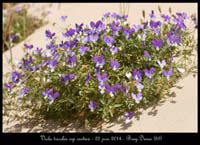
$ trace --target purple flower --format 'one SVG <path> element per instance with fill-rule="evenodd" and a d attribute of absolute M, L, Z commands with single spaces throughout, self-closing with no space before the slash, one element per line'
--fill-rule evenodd
<path fill-rule="evenodd" d="M 169 78 L 172 74 L 173 73 L 171 68 L 170 70 L 169 68 L 168 72 L 167 70 L 163 70 L 163 74 L 169 81 Z"/>
<path fill-rule="evenodd" d="M 139 82 L 142 80 L 142 75 L 141 70 L 134 69 L 132 72 L 133 76 L 133 79 Z"/>
<path fill-rule="evenodd" d="M 140 25 L 135 25 L 135 24 L 131 27 L 136 31 L 143 29 L 142 28 L 142 26 Z"/>
<path fill-rule="evenodd" d="M 67 16 L 62 16 L 60 17 L 62 22 L 66 22 L 65 21 L 67 18 Z"/>
<path fill-rule="evenodd" d="M 81 45 L 79 49 L 79 52 L 82 57 L 86 52 L 90 50 L 90 48 L 85 46 Z"/>
<path fill-rule="evenodd" d="M 65 74 L 67 75 L 61 76 L 61 82 L 66 85 L 70 82 L 68 81 L 70 81 L 75 78 L 75 74 Z"/>
<path fill-rule="evenodd" d="M 166 61 L 165 60 L 159 61 L 161 60 L 157 60 L 157 62 L 161 68 L 161 69 L 165 68 L 163 67 L 166 66 Z"/>
<path fill-rule="evenodd" d="M 88 109 L 89 108 L 91 112 L 95 112 L 94 111 L 97 107 L 98 103 L 93 101 L 89 101 L 88 105 Z"/>
<path fill-rule="evenodd" d="M 96 64 L 96 67 L 98 67 L 102 68 L 105 63 L 105 60 L 103 55 L 99 56 L 93 56 L 93 60 Z"/>
<path fill-rule="evenodd" d="M 112 88 L 109 84 L 105 84 L 106 92 L 110 94 L 111 97 L 113 97 L 116 91 L 121 89 L 121 85 L 117 84 L 113 85 Z"/>
<path fill-rule="evenodd" d="M 162 14 L 161 16 L 164 20 L 165 21 L 170 22 L 170 18 L 171 19 L 168 15 Z"/>
<path fill-rule="evenodd" d="M 144 87 L 141 83 L 137 82 L 136 81 L 136 86 L 139 92 L 141 92 Z"/>
<path fill-rule="evenodd" d="M 153 28 L 159 28 L 157 27 L 161 26 L 161 22 L 159 21 L 152 21 L 151 19 L 150 23 L 150 27 Z"/>
<path fill-rule="evenodd" d="M 52 37 L 55 36 L 55 33 L 51 33 L 50 30 L 46 30 L 45 32 L 45 36 L 50 39 L 54 38 Z"/>
<path fill-rule="evenodd" d="M 110 30 L 111 28 L 112 33 L 114 36 L 117 35 L 120 30 L 121 30 L 120 23 L 118 22 L 113 21 L 110 25 Z"/>
<path fill-rule="evenodd" d="M 28 49 L 32 49 L 33 47 L 33 45 L 29 45 L 25 43 L 24 42 L 24 47 Z"/>
<path fill-rule="evenodd" d="M 152 44 L 158 51 L 162 46 L 163 41 L 160 39 L 156 40 L 152 40 Z"/>
<path fill-rule="evenodd" d="M 112 59 L 110 60 L 110 64 L 114 72 L 117 68 L 121 67 L 120 66 L 120 63 L 119 62 Z"/>
<path fill-rule="evenodd" d="M 138 94 L 132 93 L 131 94 L 132 98 L 137 102 L 135 103 L 139 103 L 142 99 L 143 97 L 141 92 L 136 93 Z"/>
<path fill-rule="evenodd" d="M 126 120 L 130 120 L 133 116 L 133 113 L 129 111 L 130 112 L 126 112 L 124 115 L 124 119 Z"/>
<path fill-rule="evenodd" d="M 57 46 L 55 43 L 56 42 L 51 41 L 49 45 L 48 43 L 46 46 L 46 48 L 51 50 L 51 54 L 55 53 Z"/>
<path fill-rule="evenodd" d="M 66 64 L 67 63 L 69 67 L 73 67 L 76 66 L 76 55 L 71 55 L 73 56 L 69 55 L 68 56 L 66 60 Z"/>
<path fill-rule="evenodd" d="M 70 29 L 66 31 L 63 35 L 67 37 L 70 37 L 74 35 L 76 31 L 75 29 L 70 28 Z"/>
<path fill-rule="evenodd" d="M 50 100 L 49 104 L 52 104 L 57 97 L 59 96 L 59 92 L 56 92 L 52 89 L 54 88 L 50 89 L 47 89 L 44 91 L 42 93 L 44 97 L 49 99 Z"/>
<path fill-rule="evenodd" d="M 18 83 L 22 75 L 20 75 L 22 74 L 16 71 L 15 71 L 13 72 L 12 73 L 12 82 L 17 83 Z"/>
<path fill-rule="evenodd" d="M 21 63 L 19 67 L 20 68 L 24 70 L 28 70 L 31 64 L 33 63 L 32 58 L 30 55 L 29 59 L 25 59 L 23 58 Z"/>
<path fill-rule="evenodd" d="M 101 22 L 103 21 L 98 20 L 100 21 L 95 22 L 97 23 L 94 22 L 90 22 L 90 26 L 93 27 L 91 28 L 95 30 L 95 32 L 99 33 L 103 31 L 105 29 L 105 25 Z"/>
<path fill-rule="evenodd" d="M 148 51 L 144 50 L 144 56 L 148 58 L 150 58 L 150 53 L 149 55 Z"/>
<path fill-rule="evenodd" d="M 39 49 L 38 46 L 34 51 L 35 55 L 40 55 L 42 50 L 42 48 Z"/>
<path fill-rule="evenodd" d="M 172 33 L 174 32 L 170 32 L 168 33 L 167 34 L 167 43 L 173 46 L 177 46 L 180 42 L 181 40 L 180 35 L 176 34 Z"/>
<path fill-rule="evenodd" d="M 16 34 L 10 34 L 9 37 L 10 41 L 12 41 L 17 37 Z"/>
<path fill-rule="evenodd" d="M 135 33 L 135 29 L 134 28 L 130 29 L 126 27 L 123 29 L 124 34 L 126 39 L 129 39 L 130 37 L 133 33 L 134 31 Z"/>
<path fill-rule="evenodd" d="M 154 71 L 155 71 L 154 67 L 151 67 L 150 70 L 144 69 L 144 72 L 147 77 L 151 79 L 153 76 Z"/>
<path fill-rule="evenodd" d="M 103 38 L 104 42 L 109 46 L 111 47 L 115 41 L 113 37 L 109 36 L 106 36 L 106 34 Z"/>
<path fill-rule="evenodd" d="M 112 55 L 113 55 L 118 52 L 118 48 L 114 46 L 111 46 L 110 49 Z"/>
<path fill-rule="evenodd" d="M 10 83 L 6 83 L 4 84 L 4 88 L 9 91 L 11 91 L 11 90 L 14 86 L 11 82 Z"/>
<path fill-rule="evenodd" d="M 121 86 L 120 90 L 124 93 L 127 94 L 128 92 L 128 86 L 126 85 L 121 85 Z"/>
<path fill-rule="evenodd" d="M 53 60 L 49 60 L 48 65 L 49 68 L 53 69 L 57 66 L 58 62 L 57 59 L 51 59 Z"/>
<path fill-rule="evenodd" d="M 79 24 L 81 25 L 75 24 L 77 34 L 78 33 L 79 34 L 81 32 L 83 32 L 83 28 L 81 27 L 83 27 L 83 23 Z"/>
<path fill-rule="evenodd" d="M 22 88 L 20 92 L 20 96 L 21 94 L 22 96 L 28 93 L 29 93 L 30 89 L 26 87 L 24 88 Z"/>
<path fill-rule="evenodd" d="M 99 35 L 95 33 L 94 34 L 90 34 L 89 37 L 89 41 L 94 42 L 92 43 L 96 43 L 99 38 Z"/>
<path fill-rule="evenodd" d="M 86 76 L 86 81 L 85 82 L 86 84 L 91 80 L 92 76 L 89 72 Z"/>
<path fill-rule="evenodd" d="M 101 74 L 97 73 L 96 76 L 99 82 L 102 83 L 106 82 L 108 79 L 107 73 L 105 72 Z"/>

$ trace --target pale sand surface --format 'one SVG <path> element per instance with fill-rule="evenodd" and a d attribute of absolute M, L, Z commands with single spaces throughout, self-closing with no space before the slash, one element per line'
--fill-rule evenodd
<path fill-rule="evenodd" d="M 131 123 L 125 125 L 123 122 L 117 121 L 103 125 L 102 130 L 95 129 L 92 131 L 111 132 L 197 132 L 197 77 L 193 77 L 191 74 L 182 80 L 181 79 L 177 85 L 183 88 L 172 88 L 171 91 L 175 97 L 170 97 L 164 102 L 154 108 L 150 108 L 142 112 L 142 114 L 135 118 L 133 118 Z M 49 24 L 42 27 L 37 30 L 30 36 L 24 41 L 40 47 L 45 47 L 46 43 L 44 31 L 47 29 L 49 29 L 59 34 L 66 24 L 72 26 L 76 23 L 82 23 L 89 24 L 90 21 L 95 21 L 101 18 L 102 14 L 109 12 L 119 12 L 119 4 L 117 3 L 108 4 L 102 3 L 85 4 L 77 3 L 79 4 L 72 3 L 67 4 L 55 4 L 51 5 L 47 4 L 32 4 L 30 8 L 30 14 L 37 15 L 37 10 L 39 14 L 40 10 L 50 11 L 50 14 L 44 19 L 49 21 Z M 158 5 L 161 5 L 162 11 L 167 13 L 170 6 L 173 12 L 185 12 L 189 14 L 197 13 L 197 4 L 187 3 L 182 4 L 172 3 L 156 3 L 144 4 L 131 3 L 129 9 L 129 16 L 128 21 L 132 24 L 137 23 L 138 25 L 142 16 L 142 10 L 146 10 L 146 17 L 153 8 L 158 15 Z M 52 122 L 41 125 L 40 123 L 35 123 L 27 121 L 28 122 L 20 125 L 18 121 L 13 121 L 7 124 L 5 122 L 3 125 L 3 131 L 6 132 L 72 132 L 76 131 L 77 132 L 86 131 L 88 130 L 79 129 L 75 126 L 63 126 L 58 123 L 51 124 Z M 15 61 L 19 59 L 24 55 L 22 49 L 24 42 L 22 42 L 13 48 L 12 48 L 14 60 Z M 9 53 L 8 51 L 3 54 L 3 73 L 9 72 L 9 69 L 7 61 L 9 57 Z M 65 24 L 60 21 L 60 15 L 67 15 L 68 17 Z M 51 24 L 56 22 L 55 27 Z M 4 121 L 6 120 L 6 117 L 3 117 Z"/>

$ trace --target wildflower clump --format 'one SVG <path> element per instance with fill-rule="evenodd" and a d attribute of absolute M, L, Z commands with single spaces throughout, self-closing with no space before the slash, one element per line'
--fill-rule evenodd
<path fill-rule="evenodd" d="M 56 33 L 46 29 L 45 36 L 48 40 L 45 48 L 41 48 L 35 44 L 23 44 L 26 51 L 25 55 L 17 66 L 16 70 L 11 73 L 11 78 L 3 85 L 7 95 L 14 95 L 12 96 L 21 95 L 22 102 L 31 101 L 31 107 L 35 107 L 38 111 L 58 117 L 75 117 L 90 121 L 102 120 L 107 121 L 118 115 L 123 115 L 125 120 L 134 117 L 134 112 L 162 98 L 169 88 L 172 87 L 188 68 L 189 61 L 185 61 L 177 62 L 176 59 L 191 55 L 192 51 L 182 54 L 187 50 L 192 50 L 197 47 L 195 41 L 191 36 L 190 30 L 192 26 L 195 30 L 197 26 L 196 18 L 188 16 L 186 13 L 177 13 L 173 15 L 161 14 L 159 21 L 153 10 L 147 20 L 138 25 L 131 25 L 127 23 L 128 15 L 120 15 L 116 13 L 107 13 L 103 15 L 102 19 L 95 22 L 91 21 L 89 25 L 77 24 L 72 28 L 68 28 L 62 32 L 64 37 L 63 41 L 57 41 Z M 192 22 L 190 28 L 186 27 L 186 21 Z"/>

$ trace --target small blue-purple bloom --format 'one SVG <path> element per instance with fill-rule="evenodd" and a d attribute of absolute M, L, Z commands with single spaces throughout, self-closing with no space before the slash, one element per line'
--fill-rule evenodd
<path fill-rule="evenodd" d="M 68 81 L 70 81 L 75 78 L 75 74 L 65 74 L 67 75 L 61 76 L 61 82 L 66 85 L 70 82 Z"/>
<path fill-rule="evenodd" d="M 88 105 L 88 109 L 89 108 L 91 112 L 94 112 L 95 108 L 96 109 L 98 105 L 98 103 L 93 101 L 89 101 Z"/>
<path fill-rule="evenodd" d="M 33 45 L 29 45 L 25 43 L 24 42 L 24 47 L 28 49 L 32 49 L 33 47 Z"/>
<path fill-rule="evenodd" d="M 155 70 L 154 67 L 151 67 L 150 70 L 146 69 L 144 69 L 144 72 L 147 77 L 151 79 L 153 76 Z"/>
<path fill-rule="evenodd" d="M 136 86 L 139 92 L 141 92 L 144 87 L 140 82 L 136 82 Z"/>
<path fill-rule="evenodd" d="M 110 60 L 110 64 L 114 72 L 117 68 L 121 67 L 120 66 L 120 63 L 119 62 L 112 59 Z"/>
<path fill-rule="evenodd" d="M 170 18 L 171 20 L 170 16 L 163 14 L 161 16 L 164 20 L 165 21 L 170 22 Z"/>
<path fill-rule="evenodd" d="M 42 94 L 44 97 L 49 99 L 50 100 L 49 104 L 52 104 L 57 97 L 59 96 L 59 92 L 55 92 L 52 87 L 52 89 L 48 89 L 48 87 L 46 90 L 42 92 Z"/>
<path fill-rule="evenodd" d="M 74 35 L 76 31 L 75 29 L 70 28 L 70 29 L 66 31 L 63 35 L 67 37 L 70 37 Z"/>
<path fill-rule="evenodd" d="M 95 63 L 96 63 L 96 67 L 98 67 L 102 68 L 105 63 L 105 60 L 103 55 L 99 56 L 93 56 L 93 58 L 92 58 Z"/>
<path fill-rule="evenodd" d="M 16 34 L 10 34 L 9 37 L 10 41 L 15 41 L 13 40 L 17 37 Z"/>
<path fill-rule="evenodd" d="M 99 73 L 97 73 L 96 76 L 99 82 L 106 82 L 108 79 L 107 73 L 105 72 L 101 74 Z"/>
<path fill-rule="evenodd" d="M 118 48 L 114 46 L 111 46 L 110 49 L 112 55 L 113 55 L 118 52 Z"/>
<path fill-rule="evenodd" d="M 133 117 L 133 113 L 129 111 L 130 112 L 125 112 L 124 116 L 123 116 L 125 120 L 129 120 Z"/>
<path fill-rule="evenodd" d="M 168 32 L 170 33 L 167 33 L 167 43 L 173 46 L 176 46 L 180 43 L 181 39 L 180 35 L 176 34 L 172 32 Z"/>
<path fill-rule="evenodd" d="M 146 58 L 150 58 L 150 55 L 148 51 L 146 50 L 144 50 L 144 55 Z"/>
<path fill-rule="evenodd" d="M 76 55 L 71 55 L 73 56 L 69 55 L 68 56 L 66 60 L 66 64 L 67 63 L 69 67 L 73 67 L 76 66 Z"/>
<path fill-rule="evenodd" d="M 103 38 L 104 42 L 109 46 L 111 47 L 114 43 L 115 41 L 113 37 L 105 35 Z"/>
<path fill-rule="evenodd" d="M 20 75 L 22 74 L 16 71 L 15 71 L 13 72 L 12 73 L 12 82 L 17 83 L 18 83 L 22 75 Z"/>
<path fill-rule="evenodd" d="M 30 92 L 30 89 L 26 87 L 24 88 L 22 88 L 20 92 L 20 95 L 24 96 L 26 94 Z"/>
<path fill-rule="evenodd" d="M 152 45 L 158 50 L 162 47 L 163 41 L 160 39 L 155 39 L 157 40 L 152 40 Z"/>
<path fill-rule="evenodd" d="M 168 70 L 163 70 L 163 74 L 169 81 L 169 77 L 172 75 L 173 71 L 172 73 L 172 68 Z"/>
<path fill-rule="evenodd" d="M 79 49 L 79 52 L 82 57 L 86 52 L 90 50 L 90 48 L 85 46 L 81 45 Z"/>
<path fill-rule="evenodd" d="M 136 93 L 138 94 L 132 93 L 131 94 L 132 98 L 137 102 L 135 103 L 139 103 L 142 99 L 143 97 L 141 92 Z"/>
<path fill-rule="evenodd" d="M 133 79 L 139 82 L 142 80 L 142 74 L 141 70 L 133 69 L 132 73 L 133 77 Z"/>
<path fill-rule="evenodd" d="M 67 18 L 67 16 L 62 16 L 60 17 L 62 22 L 65 22 Z"/>
<path fill-rule="evenodd" d="M 11 83 L 6 83 L 4 84 L 4 88 L 9 91 L 13 88 L 14 85 L 10 82 Z"/>
<path fill-rule="evenodd" d="M 52 39 L 55 35 L 55 33 L 53 33 L 49 30 L 46 30 L 45 32 L 45 36 L 50 39 Z"/>

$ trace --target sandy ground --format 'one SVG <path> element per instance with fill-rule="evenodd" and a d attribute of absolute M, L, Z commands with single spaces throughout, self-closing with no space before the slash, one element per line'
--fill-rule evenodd
<path fill-rule="evenodd" d="M 125 124 L 119 121 L 115 121 L 112 123 L 104 124 L 101 130 L 94 129 L 93 131 L 110 132 L 197 132 L 197 77 L 192 77 L 194 76 L 190 75 L 181 80 L 177 85 L 179 87 L 172 88 L 170 97 L 165 101 L 154 107 L 149 108 L 143 111 L 141 115 L 132 119 L 132 122 Z M 96 4 L 98 3 L 88 4 L 77 4 L 73 3 L 65 4 L 37 4 L 32 4 L 28 13 L 35 15 L 43 10 L 47 11 L 50 14 L 44 19 L 49 21 L 49 24 L 44 26 L 37 30 L 30 36 L 25 40 L 25 42 L 34 44 L 36 46 L 45 47 L 45 41 L 44 33 L 46 29 L 50 29 L 58 34 L 67 25 L 74 26 L 75 23 L 84 23 L 88 24 L 91 20 L 95 21 L 101 18 L 102 14 L 109 12 L 119 12 L 119 3 L 112 3 L 103 4 L 105 3 Z M 16 121 L 12 121 L 7 124 L 5 122 L 7 118 L 4 117 L 3 131 L 6 132 L 77 132 L 88 131 L 77 127 L 73 125 L 64 126 L 58 123 L 54 123 L 54 125 L 52 125 L 51 121 L 43 123 L 38 123 L 38 121 L 25 121 L 24 123 L 20 123 Z M 182 4 L 172 3 L 174 4 L 166 3 L 154 3 L 146 4 L 132 3 L 129 7 L 129 16 L 128 20 L 131 24 L 135 23 L 139 23 L 142 16 L 142 10 L 145 10 L 147 16 L 152 9 L 155 10 L 155 13 L 159 13 L 158 12 L 157 6 L 160 5 L 163 12 L 167 13 L 170 6 L 173 12 L 185 12 L 189 14 L 197 13 L 197 4 L 193 3 L 186 3 Z M 23 53 L 22 49 L 24 42 L 22 42 L 16 46 L 12 49 L 15 62 L 22 57 Z M 3 73 L 11 71 L 8 65 L 9 53 L 8 51 L 3 54 Z M 68 17 L 65 23 L 60 21 L 60 16 L 67 15 Z M 56 22 L 55 26 L 51 25 Z"/>

